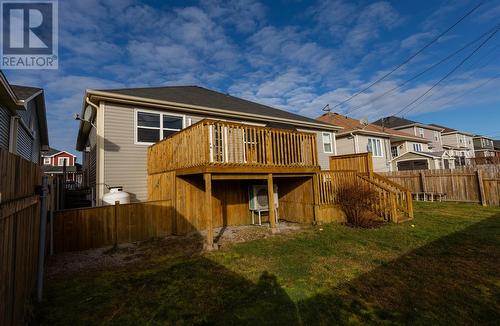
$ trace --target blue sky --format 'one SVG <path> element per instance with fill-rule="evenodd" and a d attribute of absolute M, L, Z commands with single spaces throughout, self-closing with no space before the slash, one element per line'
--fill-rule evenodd
<path fill-rule="evenodd" d="M 66 0 L 59 2 L 59 30 L 60 61 L 58 71 L 4 71 L 12 83 L 44 87 L 46 94 L 51 146 L 74 152 L 78 124 L 71 116 L 80 111 L 85 88 L 99 89 L 129 87 L 196 84 L 312 117 L 319 116 L 327 103 L 332 107 L 368 85 L 411 55 L 476 5 L 478 1 L 456 0 L 434 1 L 274 1 L 267 3 L 244 0 L 224 1 L 215 0 L 196 1 Z M 453 75 L 437 87 L 404 116 L 421 122 L 442 124 L 467 131 L 500 137 L 500 31 Z M 382 82 L 335 110 L 358 118 L 367 117 L 371 121 L 398 111 L 424 92 L 473 50 L 477 42 L 435 69 L 372 103 L 374 98 L 430 66 L 500 23 L 500 0 L 486 1 L 486 3 L 432 46 Z M 362 109 L 351 110 L 367 103 Z"/>

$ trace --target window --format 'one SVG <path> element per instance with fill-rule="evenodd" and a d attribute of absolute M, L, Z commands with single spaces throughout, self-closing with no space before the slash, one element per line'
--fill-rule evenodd
<path fill-rule="evenodd" d="M 464 139 L 461 137 L 460 136 L 459 141 L 461 144 L 464 142 Z"/>
<path fill-rule="evenodd" d="M 44 157 L 44 159 L 43 164 L 46 165 L 50 165 L 51 163 L 51 158 L 47 157 Z"/>
<path fill-rule="evenodd" d="M 368 140 L 367 148 L 368 152 L 371 152 L 374 157 L 383 157 L 381 141 L 380 139 L 370 138 Z"/>
<path fill-rule="evenodd" d="M 422 150 L 422 144 L 416 143 L 414 143 L 413 146 L 414 151 L 419 152 L 423 151 Z"/>
<path fill-rule="evenodd" d="M 332 134 L 330 133 L 325 132 L 323 133 L 322 134 L 323 144 L 323 148 L 325 153 L 333 153 L 333 149 Z"/>
<path fill-rule="evenodd" d="M 398 155 L 398 146 L 391 146 L 391 153 L 393 158 L 397 157 Z"/>
<path fill-rule="evenodd" d="M 423 128 L 419 128 L 419 136 L 422 138 L 424 138 L 425 134 L 424 136 L 424 129 Z"/>
<path fill-rule="evenodd" d="M 61 166 L 65 166 L 63 165 L 69 166 L 69 158 L 67 157 L 59 157 L 58 160 L 58 165 Z"/>
<path fill-rule="evenodd" d="M 437 131 L 435 131 L 433 132 L 434 136 L 434 141 L 439 141 L 439 132 Z"/>
<path fill-rule="evenodd" d="M 149 144 L 154 143 L 171 135 L 179 131 L 183 128 L 184 118 L 183 116 L 145 111 L 136 111 L 136 142 L 138 143 Z"/>

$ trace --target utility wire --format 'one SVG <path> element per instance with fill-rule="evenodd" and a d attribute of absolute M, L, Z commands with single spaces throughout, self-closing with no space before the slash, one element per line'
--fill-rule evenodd
<path fill-rule="evenodd" d="M 343 101 L 335 105 L 332 109 L 334 109 L 341 105 L 345 104 L 357 96 L 361 94 L 386 78 L 413 59 L 430 46 L 451 30 L 457 25 L 481 6 L 486 2 L 482 1 L 464 15 L 452 25 L 433 39 L 423 47 L 387 73 L 373 82 L 369 85 L 356 93 L 352 95 Z"/>
<path fill-rule="evenodd" d="M 431 91 L 443 81 L 455 72 L 459 68 L 478 51 L 483 46 L 500 30 L 500 26 L 486 39 L 478 46 L 466 57 L 457 65 L 443 77 L 434 84 L 425 92 L 414 100 L 404 107 L 399 111 L 392 115 L 398 115 L 402 113 L 411 106 L 426 95 Z M 413 108 L 409 109 L 406 113 L 410 112 Z"/>
<path fill-rule="evenodd" d="M 449 101 L 446 102 L 442 105 L 441 106 L 445 107 L 451 103 L 455 102 L 456 100 L 468 95 L 478 89 L 484 86 L 490 82 L 496 79 L 500 78 L 500 75 L 497 75 L 474 87 L 468 90 L 464 93 L 460 94 L 459 96 L 455 97 Z"/>
<path fill-rule="evenodd" d="M 416 79 L 431 70 L 445 62 L 454 56 L 461 52 L 481 39 L 486 35 L 492 32 L 496 28 L 494 27 L 489 30 L 481 35 L 477 38 L 450 54 L 436 63 L 430 66 L 419 73 L 413 76 L 405 81 L 401 84 L 390 89 L 367 102 L 363 104 L 356 107 L 350 109 L 349 112 L 351 114 L 355 111 L 366 106 L 375 102 L 379 99 L 396 90 L 402 87 L 408 83 Z"/>

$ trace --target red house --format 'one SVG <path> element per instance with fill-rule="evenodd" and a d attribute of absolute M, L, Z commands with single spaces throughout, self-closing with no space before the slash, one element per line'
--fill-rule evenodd
<path fill-rule="evenodd" d="M 76 156 L 68 152 L 55 149 L 49 147 L 49 150 L 42 153 L 42 170 L 47 174 L 52 176 L 60 174 L 66 173 L 67 176 L 66 181 L 77 181 L 76 176 L 77 172 L 81 170 L 81 166 L 76 163 Z"/>

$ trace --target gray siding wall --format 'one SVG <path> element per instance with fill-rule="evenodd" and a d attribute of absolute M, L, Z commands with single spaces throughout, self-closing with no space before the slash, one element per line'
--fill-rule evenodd
<path fill-rule="evenodd" d="M 11 115 L 10 111 L 2 107 L 0 107 L 0 147 L 8 151 L 9 143 L 10 123 Z"/>
<path fill-rule="evenodd" d="M 143 108 L 129 107 L 112 103 L 105 103 L 104 110 L 104 183 L 110 186 L 123 186 L 125 191 L 130 192 L 132 201 L 143 201 L 147 200 L 147 151 L 148 145 L 143 145 L 135 144 L 135 109 L 141 109 Z M 322 169 L 329 169 L 329 158 L 332 154 L 324 153 L 321 134 L 322 131 L 302 129 L 299 131 L 314 132 L 317 134 L 318 154 L 319 163 Z M 186 125 L 193 124 L 205 118 L 219 119 L 229 121 L 235 121 L 257 125 L 263 125 L 265 124 L 248 121 L 234 120 L 212 116 L 192 115 L 186 114 Z M 153 111 L 170 112 L 166 110 L 154 109 L 150 109 Z M 335 146 L 335 141 L 333 138 L 333 146 Z M 179 113 L 172 111 L 172 113 Z"/>
<path fill-rule="evenodd" d="M 27 106 L 27 109 L 18 111 L 18 114 L 21 120 L 18 125 L 17 153 L 25 159 L 38 163 L 40 156 L 40 148 L 39 123 L 36 111 L 36 105 L 34 101 L 30 101 Z"/>

